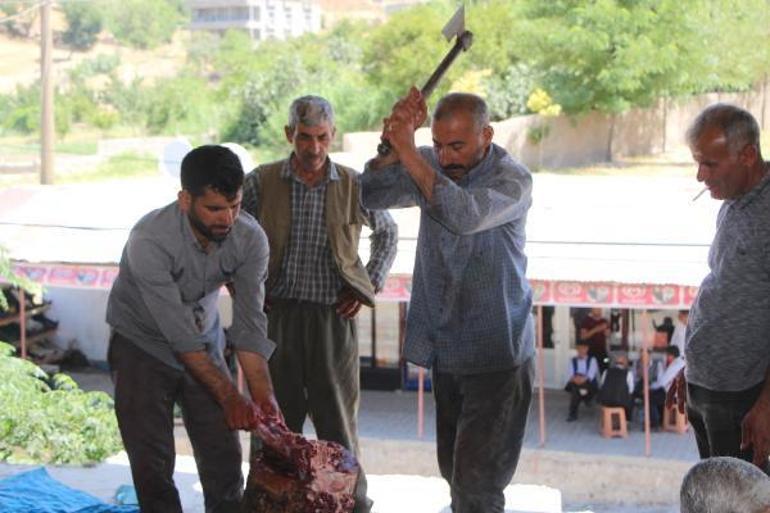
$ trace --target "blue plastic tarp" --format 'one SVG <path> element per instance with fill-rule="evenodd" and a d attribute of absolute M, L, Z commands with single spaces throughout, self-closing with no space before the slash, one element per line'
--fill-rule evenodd
<path fill-rule="evenodd" d="M 72 488 L 52 478 L 43 467 L 0 479 L 0 512 L 5 513 L 138 513 L 139 509 L 135 506 L 120 506 L 107 504 L 97 498 L 86 493 Z"/>

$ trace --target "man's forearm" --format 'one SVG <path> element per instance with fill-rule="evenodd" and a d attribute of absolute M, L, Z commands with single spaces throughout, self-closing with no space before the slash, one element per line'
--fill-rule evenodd
<path fill-rule="evenodd" d="M 400 156 L 402 164 L 414 181 L 421 193 L 429 203 L 431 202 L 436 181 L 436 172 L 433 168 L 420 154 L 415 148 L 414 150 Z"/>
<path fill-rule="evenodd" d="M 237 357 L 242 369 L 248 385 L 252 400 L 259 404 L 273 397 L 274 392 L 272 382 L 270 376 L 268 362 L 264 357 L 257 353 L 246 351 L 237 351 Z"/>
<path fill-rule="evenodd" d="M 224 404 L 228 397 L 239 393 L 230 378 L 219 368 L 214 363 L 208 354 L 204 351 L 195 351 L 193 352 L 178 353 L 178 356 L 189 372 L 211 392 L 215 399 L 220 404 Z"/>

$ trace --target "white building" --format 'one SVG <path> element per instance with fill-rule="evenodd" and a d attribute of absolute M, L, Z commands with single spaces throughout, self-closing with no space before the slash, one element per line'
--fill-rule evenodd
<path fill-rule="evenodd" d="M 246 32 L 255 41 L 263 41 L 269 39 L 285 39 L 298 36 L 308 32 L 317 32 L 321 30 L 321 9 L 316 3 L 306 0 L 189 0 L 192 21 L 190 27 L 191 31 L 206 31 L 223 34 L 228 30 L 240 30 Z"/>

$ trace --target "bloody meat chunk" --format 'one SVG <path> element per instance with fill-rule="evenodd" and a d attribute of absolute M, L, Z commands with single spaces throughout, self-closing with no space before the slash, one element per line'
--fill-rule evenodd
<path fill-rule="evenodd" d="M 262 439 L 263 449 L 253 454 L 242 507 L 242 513 L 350 513 L 354 506 L 353 493 L 359 471 L 359 466 L 354 456 L 342 446 L 334 442 L 309 440 L 298 434 L 291 432 L 278 416 L 260 414 L 260 422 L 256 434 Z"/>

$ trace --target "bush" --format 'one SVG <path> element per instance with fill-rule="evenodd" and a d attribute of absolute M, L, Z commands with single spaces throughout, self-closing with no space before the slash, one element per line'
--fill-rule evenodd
<path fill-rule="evenodd" d="M 33 363 L 14 356 L 14 348 L 0 341 L 0 375 L 4 376 L 0 384 L 0 460 L 12 463 L 89 464 L 98 463 L 122 448 L 112 399 L 105 392 L 83 392 L 68 375 L 56 374 L 51 378 Z"/>
<path fill-rule="evenodd" d="M 79 50 L 86 50 L 90 48 L 95 44 L 97 37 L 103 26 L 103 15 L 101 10 L 93 4 L 86 2 L 64 2 L 61 6 L 67 21 L 67 28 L 62 35 L 62 42 L 67 45 Z"/>

